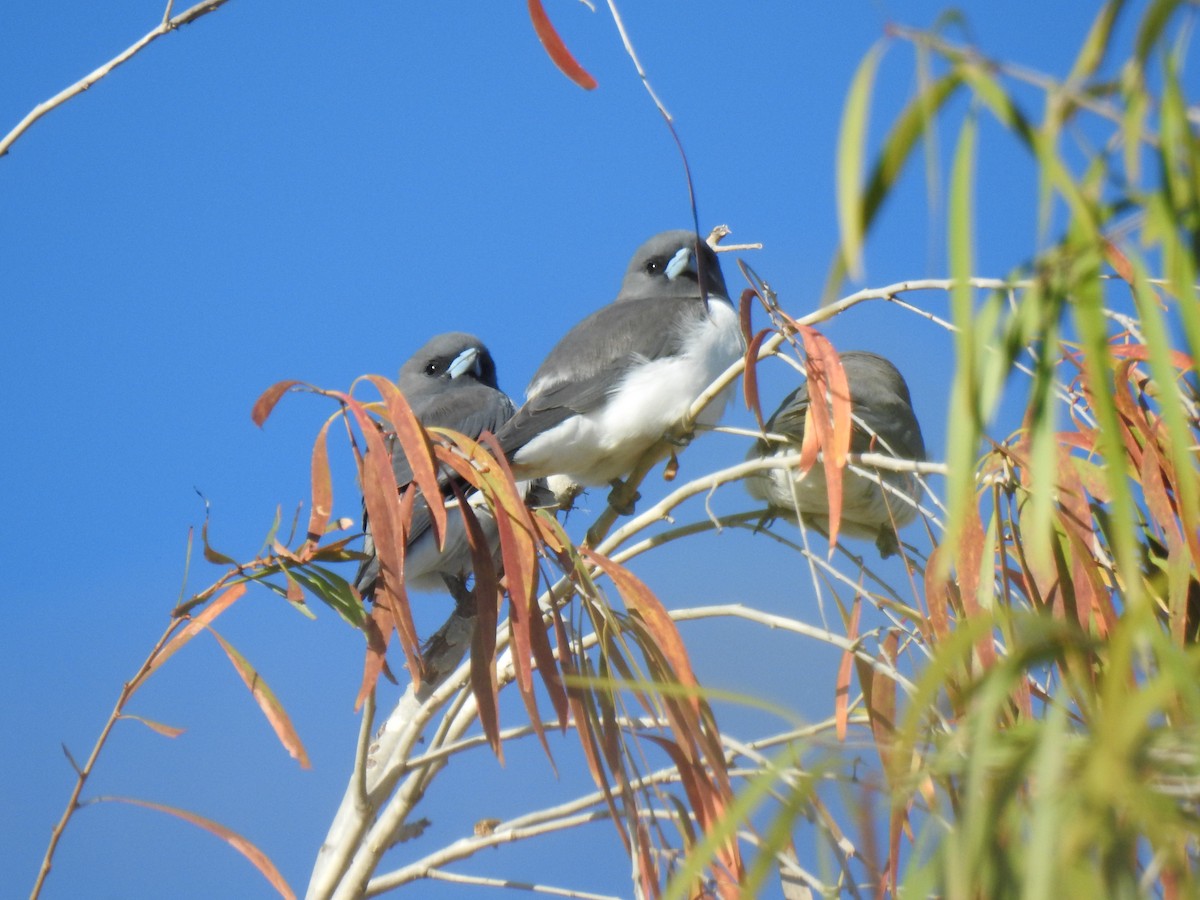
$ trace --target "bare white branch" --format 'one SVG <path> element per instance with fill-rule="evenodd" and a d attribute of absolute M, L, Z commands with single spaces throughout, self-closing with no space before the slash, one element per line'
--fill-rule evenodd
<path fill-rule="evenodd" d="M 89 88 L 134 56 L 156 39 L 213 11 L 224 5 L 229 0 L 203 0 L 171 19 L 172 1 L 168 3 L 162 22 L 128 48 L 78 81 L 49 99 L 35 106 L 0 142 L 0 157 L 6 155 L 12 145 L 35 123 L 46 114 Z"/>

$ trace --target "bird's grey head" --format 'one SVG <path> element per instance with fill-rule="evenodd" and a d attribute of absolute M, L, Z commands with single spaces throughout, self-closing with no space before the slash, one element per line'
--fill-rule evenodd
<path fill-rule="evenodd" d="M 480 340 L 472 335 L 456 331 L 435 336 L 424 345 L 400 368 L 400 383 L 402 390 L 408 385 L 412 386 L 433 381 L 449 385 L 475 382 L 497 389 L 496 367 L 490 353 Z"/>
<path fill-rule="evenodd" d="M 635 253 L 628 268 L 618 297 L 619 301 L 676 297 L 701 297 L 701 284 L 705 295 L 728 299 L 727 289 L 716 255 L 706 242 L 697 238 L 694 232 L 686 230 L 674 230 L 661 233 L 649 239 Z"/>

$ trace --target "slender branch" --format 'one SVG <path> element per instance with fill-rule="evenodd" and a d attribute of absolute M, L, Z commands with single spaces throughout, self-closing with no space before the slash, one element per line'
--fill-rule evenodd
<path fill-rule="evenodd" d="M 853 641 L 843 636 L 798 620 L 765 612 L 739 604 L 722 604 L 708 606 L 669 610 L 669 614 L 674 621 L 689 621 L 720 617 L 739 618 L 775 629 L 780 629 L 816 639 L 853 654 L 871 667 L 886 675 L 911 695 L 916 692 L 916 686 L 893 666 L 862 649 L 863 635 Z"/>
<path fill-rule="evenodd" d="M 506 879 L 471 876 L 459 873 L 450 873 L 436 869 L 431 869 L 424 875 L 426 879 L 479 886 L 507 888 L 570 898 L 577 900 L 621 900 L 618 897 L 531 883 L 513 881 Z"/>
<path fill-rule="evenodd" d="M 224 5 L 229 0 L 203 0 L 171 19 L 172 2 L 168 3 L 163 19 L 159 25 L 122 52 L 55 96 L 35 106 L 0 142 L 0 157 L 6 155 L 11 147 L 32 125 L 49 112 L 86 90 L 106 76 L 116 68 L 130 59 L 156 39 L 213 11 Z"/>
<path fill-rule="evenodd" d="M 600 809 L 526 827 L 510 827 L 500 826 L 489 834 L 460 839 L 418 862 L 370 880 L 361 894 L 355 896 L 373 896 L 414 881 L 430 877 L 430 872 L 439 869 L 445 864 L 467 858 L 484 849 L 499 846 L 528 838 L 556 832 L 608 819 L 608 810 Z"/>
<path fill-rule="evenodd" d="M 151 669 L 158 655 L 174 632 L 184 623 L 183 619 L 173 618 L 142 664 L 134 678 L 124 684 L 117 701 L 93 747 L 87 760 L 82 767 L 74 766 L 77 774 L 76 781 L 63 814 L 54 828 L 36 880 L 29 900 L 37 900 L 51 869 L 54 853 L 68 823 L 76 810 L 80 807 L 79 798 L 115 723 L 120 719 L 125 706 Z"/>

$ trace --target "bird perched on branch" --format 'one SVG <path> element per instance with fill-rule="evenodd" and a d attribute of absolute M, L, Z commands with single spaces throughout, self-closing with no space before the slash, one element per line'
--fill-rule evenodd
<path fill-rule="evenodd" d="M 398 385 L 422 426 L 450 428 L 476 440 L 486 430 L 494 433 L 512 416 L 516 404 L 497 387 L 496 366 L 489 351 L 475 336 L 454 331 L 434 336 L 401 366 Z M 450 587 L 454 594 L 471 569 L 472 558 L 461 516 L 453 507 L 458 501 L 448 501 L 447 531 L 442 551 L 438 549 L 424 498 L 416 499 L 405 554 L 405 587 L 420 591 L 440 591 Z M 364 506 L 365 558 L 353 582 L 365 600 L 373 597 L 378 587 L 380 564 Z M 391 434 L 388 443 L 397 484 L 402 491 L 410 485 L 414 476 L 400 442 Z M 473 506 L 485 536 L 494 549 L 498 542 L 494 520 L 485 505 Z M 448 491 L 453 474 L 444 470 L 439 473 L 439 481 Z"/>
<path fill-rule="evenodd" d="M 665 437 L 673 437 L 695 401 L 717 376 L 740 357 L 743 345 L 737 320 L 715 252 L 692 231 L 680 230 L 658 234 L 639 247 L 629 265 L 616 300 L 581 321 L 558 342 L 536 372 L 527 391 L 527 401 L 497 435 L 517 477 L 562 476 L 579 485 L 599 485 L 616 481 L 629 472 L 645 452 Z M 728 389 L 711 402 L 698 418 L 699 425 L 716 423 L 728 399 Z"/>
<path fill-rule="evenodd" d="M 863 351 L 848 351 L 839 355 L 850 393 L 852 424 L 850 453 L 878 452 L 906 460 L 925 460 L 924 442 L 905 380 L 892 363 L 880 355 Z M 921 487 L 913 473 L 871 469 L 869 475 L 844 470 L 840 534 L 874 540 L 883 559 L 899 550 L 896 530 L 914 520 Z M 795 468 L 774 468 L 749 475 L 744 481 L 751 496 L 766 502 L 775 513 L 795 519 L 797 509 L 805 521 L 828 533 L 829 502 L 824 467 L 818 463 L 802 474 Z M 806 412 L 811 402 L 807 381 L 786 397 L 764 426 L 766 431 L 789 438 L 790 444 L 760 439 L 749 450 L 747 459 L 794 454 L 803 442 Z"/>

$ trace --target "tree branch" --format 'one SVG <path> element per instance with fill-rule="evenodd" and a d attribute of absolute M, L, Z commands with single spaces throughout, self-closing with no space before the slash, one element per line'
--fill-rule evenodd
<path fill-rule="evenodd" d="M 224 5 L 229 0 L 203 0 L 171 19 L 173 0 L 167 6 L 161 23 L 124 51 L 69 87 L 34 107 L 0 142 L 0 157 L 6 155 L 11 147 L 31 126 L 48 113 L 89 88 L 138 53 L 156 39 L 213 11 Z"/>

